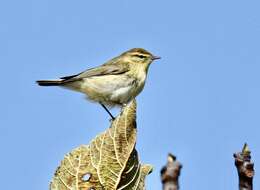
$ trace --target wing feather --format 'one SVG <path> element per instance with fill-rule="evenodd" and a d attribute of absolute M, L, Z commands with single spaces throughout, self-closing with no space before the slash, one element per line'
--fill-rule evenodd
<path fill-rule="evenodd" d="M 60 78 L 63 79 L 63 82 L 72 82 L 84 79 L 84 78 L 88 78 L 96 76 L 111 75 L 117 75 L 122 74 L 129 71 L 129 68 L 127 64 L 117 64 L 114 62 L 108 62 L 108 63 L 101 65 L 101 66 L 89 69 L 76 75 L 68 76 Z"/>

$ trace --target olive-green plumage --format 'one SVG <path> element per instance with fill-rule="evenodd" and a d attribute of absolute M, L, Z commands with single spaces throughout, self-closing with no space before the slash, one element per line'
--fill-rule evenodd
<path fill-rule="evenodd" d="M 89 100 L 110 106 L 122 105 L 126 104 L 138 95 L 142 90 L 145 84 L 147 74 L 149 66 L 155 59 L 159 59 L 159 57 L 154 56 L 149 52 L 141 48 L 135 48 L 125 52 L 102 65 L 101 66 L 89 69 L 76 75 L 69 76 L 60 78 L 59 80 L 41 80 L 36 82 L 42 86 L 59 86 L 74 90 L 86 94 Z"/>

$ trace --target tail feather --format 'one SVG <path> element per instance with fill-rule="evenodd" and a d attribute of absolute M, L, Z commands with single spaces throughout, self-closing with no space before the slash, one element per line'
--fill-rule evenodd
<path fill-rule="evenodd" d="M 36 81 L 37 84 L 41 86 L 58 86 L 63 84 L 65 82 L 62 80 L 40 80 Z"/>

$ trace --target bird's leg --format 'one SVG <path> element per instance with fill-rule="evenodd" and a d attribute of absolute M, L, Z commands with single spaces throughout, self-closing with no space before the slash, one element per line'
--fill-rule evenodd
<path fill-rule="evenodd" d="M 112 119 L 113 121 L 115 118 L 111 113 L 106 107 L 104 104 L 100 103 L 100 104 L 106 111 L 108 113 Z"/>

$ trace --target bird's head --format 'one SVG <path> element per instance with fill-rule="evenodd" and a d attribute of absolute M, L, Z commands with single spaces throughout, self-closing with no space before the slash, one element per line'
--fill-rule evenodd
<path fill-rule="evenodd" d="M 147 65 L 151 64 L 154 60 L 159 59 L 161 58 L 157 56 L 155 56 L 146 50 L 142 48 L 134 48 L 127 51 L 122 54 L 121 53 L 122 58 L 130 64 L 142 64 Z"/>

